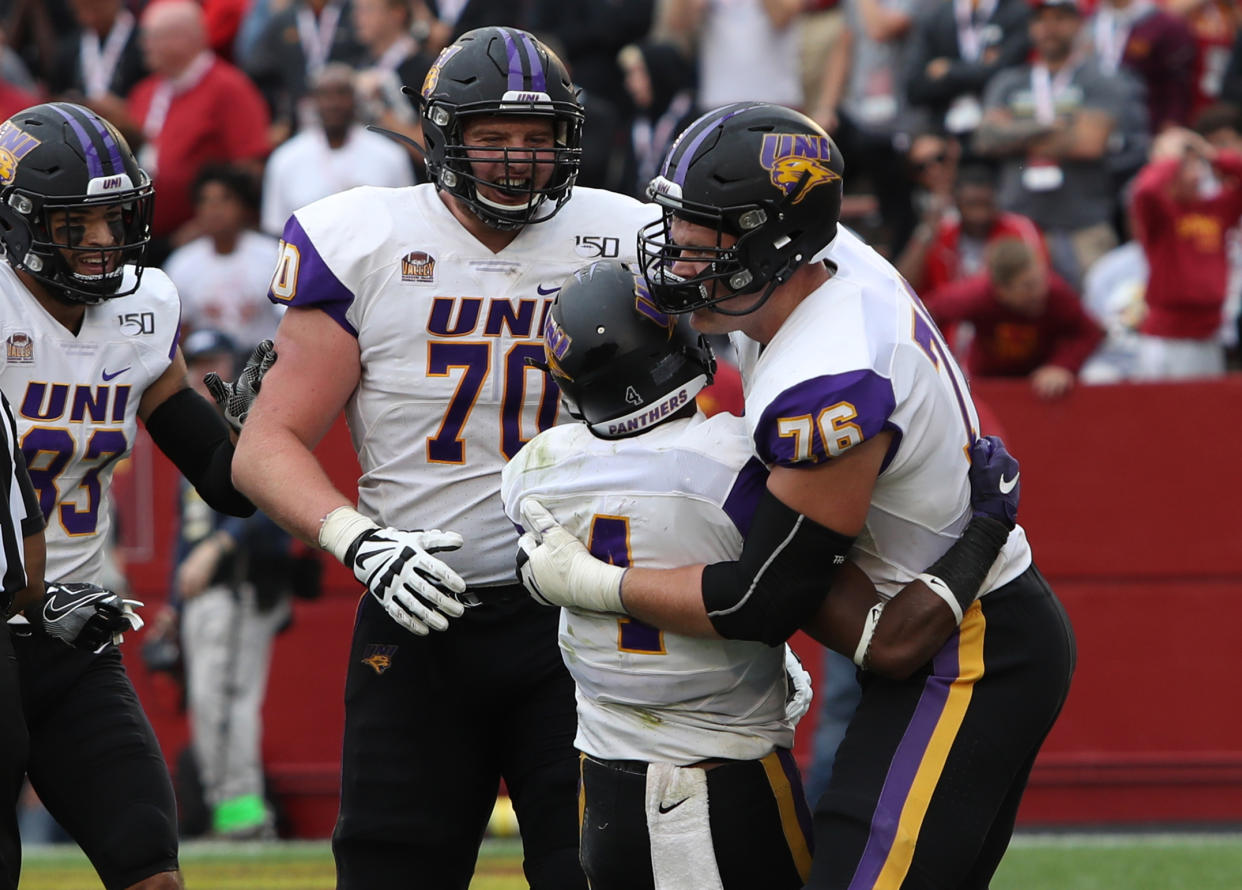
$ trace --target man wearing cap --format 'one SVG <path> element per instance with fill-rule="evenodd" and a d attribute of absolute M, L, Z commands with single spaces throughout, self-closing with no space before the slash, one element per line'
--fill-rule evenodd
<path fill-rule="evenodd" d="M 985 94 L 984 117 L 972 145 L 978 153 L 1002 159 L 1000 203 L 1007 210 L 1028 216 L 1046 233 L 1053 267 L 1077 288 L 1087 267 L 1117 243 L 1110 223 L 1117 200 L 1109 165 L 1111 143 L 1126 103 L 1126 86 L 1075 52 L 1082 17 L 1075 0 L 1035 0 L 1029 28 L 1035 54 L 1031 62 L 998 72 Z"/>

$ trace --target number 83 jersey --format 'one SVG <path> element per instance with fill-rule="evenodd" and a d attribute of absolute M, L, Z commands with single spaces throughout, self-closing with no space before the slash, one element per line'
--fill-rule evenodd
<path fill-rule="evenodd" d="M 75 335 L 45 311 L 7 263 L 0 263 L 0 332 L 6 351 L 0 370 L 0 386 L 13 407 L 21 445 L 46 523 L 47 579 L 100 580 L 112 527 L 110 484 L 118 462 L 130 453 L 135 438 L 138 407 L 145 389 L 167 369 L 178 346 L 180 302 L 172 282 L 158 269 L 145 269 L 138 291 L 86 308 L 82 324 Z M 126 267 L 121 291 L 133 286 L 133 269 Z"/>
<path fill-rule="evenodd" d="M 521 229 L 510 244 L 495 254 L 472 236 L 449 211 L 431 184 L 397 189 L 362 187 L 326 198 L 298 210 L 287 222 L 269 297 L 291 307 L 318 307 L 358 340 L 362 379 L 345 407 L 352 440 L 360 461 L 359 510 L 379 523 L 398 528 L 437 528 L 459 532 L 467 542 L 460 551 L 439 555 L 472 586 L 513 583 L 516 534 L 505 517 L 499 495 L 501 468 L 536 433 L 558 422 L 559 395 L 549 378 L 526 360 L 543 360 L 541 333 L 545 313 L 565 277 L 584 264 L 603 258 L 634 262 L 637 229 L 657 215 L 654 207 L 614 193 L 580 187 L 553 219 Z"/>

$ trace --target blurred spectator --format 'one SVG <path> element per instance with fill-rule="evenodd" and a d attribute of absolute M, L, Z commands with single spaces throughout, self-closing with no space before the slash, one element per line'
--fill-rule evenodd
<path fill-rule="evenodd" d="M 1101 0 L 1089 25 L 1094 51 L 1103 72 L 1110 76 L 1123 68 L 1133 73 L 1145 86 L 1149 123 L 1153 134 L 1170 125 L 1183 125 L 1187 122 L 1192 99 L 1193 71 L 1196 49 L 1194 38 L 1183 20 L 1163 10 L 1152 0 Z"/>
<path fill-rule="evenodd" d="M 247 10 L 251 0 L 202 0 L 208 41 L 208 45 L 217 56 L 229 61 L 233 61 L 235 44 L 242 20 Z"/>
<path fill-rule="evenodd" d="M 1242 217 L 1242 153 L 1216 148 L 1196 132 L 1172 128 L 1161 135 L 1153 146 L 1151 163 L 1139 174 L 1131 199 L 1137 237 L 1143 246 L 1151 270 L 1145 297 L 1148 313 L 1141 324 L 1137 376 L 1144 379 L 1172 379 L 1217 375 L 1225 372 L 1224 351 L 1219 335 L 1229 273 L 1225 234 Z"/>
<path fill-rule="evenodd" d="M 149 6 L 141 18 L 143 48 L 152 74 L 135 87 L 129 98 L 128 112 L 146 140 L 139 152 L 139 162 L 153 177 L 156 193 L 149 262 L 158 264 L 171 248 L 182 245 L 199 233 L 193 225 L 192 184 L 202 167 L 211 162 L 249 163 L 256 173 L 268 150 L 268 117 L 261 96 L 240 70 L 216 57 L 207 49 L 202 9 L 194 0 L 162 0 Z"/>
<path fill-rule="evenodd" d="M 1116 199 L 1109 163 L 1110 144 L 1124 109 L 1126 94 L 1115 78 L 1103 74 L 1095 64 L 1088 64 L 1074 52 L 1082 21 L 1075 0 L 1040 0 L 1029 23 L 1036 54 L 1031 63 L 1000 72 L 987 89 L 984 119 L 972 141 L 975 152 L 1002 159 L 1000 206 L 1031 218 L 1045 234 L 1055 270 L 1077 288 L 1087 267 L 1118 243 L 1112 222 Z"/>
<path fill-rule="evenodd" d="M 36 79 L 45 81 L 52 76 L 52 69 L 56 62 L 56 48 L 59 40 L 58 36 L 69 32 L 76 27 L 67 0 L 6 0 L 0 7 L 7 42 L 19 55 L 27 70 L 33 73 Z"/>
<path fill-rule="evenodd" d="M 695 102 L 694 67 L 673 44 L 662 42 L 648 41 L 624 47 L 618 57 L 624 76 L 624 83 L 635 111 L 631 129 L 632 172 L 626 179 L 624 191 L 640 198 L 644 197 L 648 183 L 656 176 L 660 164 L 674 140 L 700 113 Z"/>
<path fill-rule="evenodd" d="M 261 710 L 265 694 L 273 638 L 291 621 L 290 578 L 274 565 L 290 550 L 290 537 L 259 512 L 248 519 L 222 516 L 206 505 L 191 485 L 182 480 L 180 487 L 180 520 L 172 598 L 168 610 L 159 616 L 153 632 L 173 633 L 179 620 L 193 750 L 212 817 L 212 834 L 229 839 L 275 837 L 274 820 L 265 802 L 261 754 Z M 221 331 L 202 328 L 185 339 L 183 346 L 191 385 L 209 400 L 202 376 L 213 371 L 230 380 L 235 375 L 236 343 Z"/>
<path fill-rule="evenodd" d="M 695 48 L 698 67 L 698 105 L 707 110 L 740 101 L 764 101 L 800 108 L 803 102 L 799 64 L 797 19 L 802 9 L 802 0 L 667 0 L 665 25 L 670 35 Z"/>
<path fill-rule="evenodd" d="M 911 184 L 903 174 L 902 158 L 910 133 L 918 129 L 915 114 L 907 105 L 900 77 L 907 54 L 908 34 L 922 0 L 843 0 L 845 27 L 834 52 L 828 57 L 817 104 L 810 115 L 833 136 L 849 164 L 850 176 L 846 178 L 846 191 L 855 190 L 860 176 L 878 200 L 880 214 L 888 233 L 887 241 L 893 254 L 902 251 L 917 221 L 911 200 Z"/>
<path fill-rule="evenodd" d="M 148 71 L 143 55 L 135 15 L 118 0 L 70 0 L 77 27 L 60 39 L 56 64 L 48 79 L 49 94 L 90 107 L 109 120 L 125 117 L 125 98 Z"/>
<path fill-rule="evenodd" d="M 915 230 L 926 235 L 938 230 L 940 223 L 953 213 L 953 194 L 962 147 L 955 137 L 933 128 L 915 133 L 911 138 L 909 148 L 904 159 L 904 169 L 901 175 L 913 183 L 912 204 L 922 227 Z M 913 266 L 915 272 L 921 274 L 916 257 L 907 255 L 920 253 L 927 247 L 926 240 L 921 241 L 911 238 L 895 262 L 898 267 Z"/>
<path fill-rule="evenodd" d="M 966 371 L 973 377 L 1029 377 L 1035 393 L 1042 398 L 1058 398 L 1072 388 L 1077 372 L 1102 340 L 1105 332 L 1084 312 L 1077 293 L 1055 274 L 1050 274 L 1040 256 L 1028 243 L 1017 239 L 1003 239 L 988 247 L 985 273 L 940 288 L 924 297 L 926 305 L 941 328 L 960 322 L 971 322 L 975 332 L 966 357 Z"/>
<path fill-rule="evenodd" d="M 968 135 L 978 126 L 982 114 L 981 97 L 989 80 L 1001 69 L 1021 64 L 1027 57 L 1030 47 L 1027 26 L 1029 11 L 1026 0 L 947 0 L 931 7 L 916 22 L 912 31 L 905 78 L 906 92 L 911 103 L 927 109 L 935 121 L 952 134 Z"/>
<path fill-rule="evenodd" d="M 313 121 L 313 105 L 308 97 L 309 78 L 329 62 L 338 61 L 356 67 L 365 52 L 355 35 L 349 0 L 294 0 L 286 8 L 273 13 L 243 64 L 268 103 L 274 124 L 273 142 L 277 143 Z"/>
<path fill-rule="evenodd" d="M 20 91 L 32 94 L 37 93 L 39 89 L 26 63 L 16 49 L 9 45 L 7 33 L 0 27 L 0 83 L 13 87 Z"/>
<path fill-rule="evenodd" d="M 362 123 L 373 124 L 405 136 L 421 145 L 422 133 L 417 116 L 417 94 L 434 59 L 423 51 L 412 34 L 413 10 L 408 0 L 353 0 L 353 20 L 357 37 L 366 48 L 366 58 L 354 82 L 358 102 L 357 117 Z M 402 92 L 403 84 L 415 91 L 411 96 Z"/>
<path fill-rule="evenodd" d="M 276 239 L 253 231 L 257 210 L 257 185 L 249 172 L 226 166 L 205 166 L 194 184 L 195 222 L 203 234 L 171 254 L 163 268 L 178 289 L 182 304 L 182 323 L 191 330 L 205 328 L 220 329 L 245 347 L 274 335 L 280 314 L 265 297 L 278 254 Z"/>
<path fill-rule="evenodd" d="M 617 110 L 620 121 L 628 125 L 631 110 L 617 56 L 623 47 L 645 39 L 652 30 L 655 17 L 656 0 L 588 0 L 568 4 L 560 0 L 535 0 L 536 13 L 535 32 L 545 39 L 552 38 L 552 44 L 568 67 L 575 85 L 583 89 L 589 99 L 605 100 Z"/>
<path fill-rule="evenodd" d="M 6 120 L 18 112 L 33 105 L 39 104 L 39 97 L 0 79 L 0 120 Z"/>
<path fill-rule="evenodd" d="M 396 187 L 414 184 L 411 159 L 406 150 L 387 137 L 365 130 L 355 119 L 354 71 L 344 64 L 331 63 L 315 75 L 312 95 L 319 123 L 289 140 L 273 152 L 264 174 L 261 229 L 279 236 L 293 211 L 323 197 L 361 185 Z"/>
<path fill-rule="evenodd" d="M 990 244 L 1005 238 L 1016 238 L 1029 244 L 1044 262 L 1048 262 L 1047 250 L 1041 233 L 1031 220 L 1021 215 L 1001 210 L 997 201 L 996 174 L 990 166 L 976 162 L 961 166 L 953 189 L 954 211 L 943 214 L 934 226 L 926 222 L 919 227 L 909 249 L 900 257 L 898 269 L 920 294 L 983 271 L 985 251 Z"/>
<path fill-rule="evenodd" d="M 1232 369 L 1242 369 L 1242 287 L 1242 229 L 1233 226 L 1226 235 L 1230 272 L 1222 314 L 1221 340 L 1226 348 L 1226 365 Z M 1242 153 L 1242 108 L 1225 103 L 1217 103 L 1203 109 L 1195 119 L 1194 130 L 1205 138 L 1213 147 Z"/>
<path fill-rule="evenodd" d="M 1203 109 L 1220 100 L 1224 77 L 1229 64 L 1232 47 L 1238 31 L 1240 12 L 1234 0 L 1167 0 L 1165 7 L 1168 11 L 1185 19 L 1195 41 L 1196 51 L 1193 69 L 1191 118 L 1192 122 Z"/>
<path fill-rule="evenodd" d="M 1146 256 L 1140 243 L 1130 239 L 1101 257 L 1087 272 L 1082 296 L 1084 308 L 1106 332 L 1106 338 L 1080 370 L 1079 379 L 1086 384 L 1107 384 L 1133 378 L 1137 369 L 1139 336 L 1138 329 L 1146 310 L 1144 298 L 1149 273 Z"/>
<path fill-rule="evenodd" d="M 805 107 L 813 110 L 822 104 L 820 95 L 826 67 L 832 54 L 838 50 L 838 42 L 844 32 L 844 17 L 839 0 L 804 0 L 803 11 L 800 21 L 800 70 Z M 899 92 L 904 93 L 904 86 Z"/>

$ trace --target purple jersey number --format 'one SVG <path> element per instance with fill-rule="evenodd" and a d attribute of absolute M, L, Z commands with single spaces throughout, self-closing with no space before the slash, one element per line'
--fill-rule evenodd
<path fill-rule="evenodd" d="M 596 558 L 614 565 L 625 567 L 630 566 L 629 519 L 621 517 L 596 514 L 592 520 L 588 550 Z M 618 650 L 626 652 L 641 654 L 666 654 L 661 630 L 630 617 L 618 618 Z"/>
<path fill-rule="evenodd" d="M 91 535 L 97 531 L 99 510 L 102 500 L 102 488 L 99 476 L 103 470 L 127 452 L 128 444 L 124 432 L 118 429 L 102 429 L 91 432 L 82 461 L 92 464 L 77 487 L 86 490 L 86 503 L 83 508 L 72 502 L 64 502 L 57 482 L 76 454 L 76 443 L 71 433 L 63 428 L 33 427 L 23 436 L 21 448 L 26 459 L 32 484 L 36 490 L 45 521 L 50 521 L 55 510 L 66 533 L 71 536 Z"/>

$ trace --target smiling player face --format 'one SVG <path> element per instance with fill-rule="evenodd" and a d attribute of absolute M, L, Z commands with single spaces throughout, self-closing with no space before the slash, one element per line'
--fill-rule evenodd
<path fill-rule="evenodd" d="M 464 122 L 462 136 L 474 175 L 481 181 L 476 184 L 476 195 L 485 203 L 504 209 L 524 208 L 534 199 L 533 192 L 546 188 L 555 170 L 555 143 L 553 123 L 549 118 L 534 116 L 484 116 Z"/>
<path fill-rule="evenodd" d="M 51 240 L 58 248 L 74 275 L 89 278 L 94 278 L 115 272 L 121 260 L 119 252 L 106 250 L 123 244 L 124 228 L 122 209 L 117 204 L 49 211 L 48 218 Z"/>

